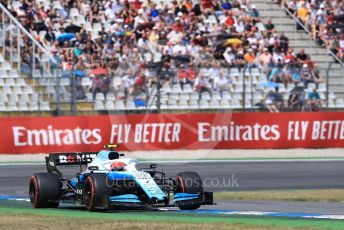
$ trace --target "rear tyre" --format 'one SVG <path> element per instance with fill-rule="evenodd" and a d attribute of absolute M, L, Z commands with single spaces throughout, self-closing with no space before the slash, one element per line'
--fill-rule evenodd
<path fill-rule="evenodd" d="M 56 208 L 59 206 L 60 196 L 61 185 L 59 179 L 57 175 L 53 173 L 38 173 L 33 175 L 30 179 L 29 186 L 29 195 L 31 204 L 35 208 Z"/>
<path fill-rule="evenodd" d="M 112 188 L 111 186 L 107 184 L 106 174 L 93 174 L 89 176 L 88 176 L 85 182 L 85 184 L 83 194 L 83 202 L 87 209 L 87 210 L 91 211 L 95 211 L 99 208 L 105 210 L 108 208 L 108 198 L 112 193 Z"/>
<path fill-rule="evenodd" d="M 201 196 L 203 193 L 203 188 L 202 181 L 198 173 L 189 171 L 191 172 L 181 172 L 176 175 L 176 180 L 175 178 L 176 183 L 175 190 L 174 188 L 174 193 L 185 193 L 198 194 Z M 200 199 L 201 200 L 188 204 L 178 205 L 178 207 L 182 210 L 191 210 L 198 209 L 201 205 L 202 200 Z"/>

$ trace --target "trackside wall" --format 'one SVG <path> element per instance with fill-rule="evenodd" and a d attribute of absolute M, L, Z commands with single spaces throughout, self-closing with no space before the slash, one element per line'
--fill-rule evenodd
<path fill-rule="evenodd" d="M 123 115 L 69 117 L 40 117 L 0 118 L 1 138 L 0 153 L 12 154 L 27 153 L 39 153 L 77 151 L 97 151 L 102 148 L 105 143 L 117 143 L 122 151 L 189 149 L 265 149 L 288 148 L 321 148 L 344 147 L 344 113 L 338 112 L 332 113 L 283 113 L 279 114 L 267 113 L 243 113 L 177 114 Z"/>

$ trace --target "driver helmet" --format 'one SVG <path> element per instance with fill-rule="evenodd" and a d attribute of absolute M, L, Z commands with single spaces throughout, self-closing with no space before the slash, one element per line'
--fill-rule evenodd
<path fill-rule="evenodd" d="M 127 166 L 125 163 L 121 162 L 113 162 L 110 167 L 110 171 L 125 171 L 124 167 Z"/>

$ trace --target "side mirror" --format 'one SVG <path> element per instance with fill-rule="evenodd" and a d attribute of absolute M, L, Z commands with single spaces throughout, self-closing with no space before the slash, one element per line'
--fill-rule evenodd
<path fill-rule="evenodd" d="M 157 164 L 152 164 L 151 163 L 150 168 L 153 169 L 157 168 Z"/>

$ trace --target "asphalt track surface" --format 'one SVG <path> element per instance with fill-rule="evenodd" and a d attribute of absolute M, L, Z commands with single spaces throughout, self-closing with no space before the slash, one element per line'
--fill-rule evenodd
<path fill-rule="evenodd" d="M 280 162 L 203 162 L 187 163 L 159 164 L 159 168 L 165 171 L 169 177 L 173 177 L 177 172 L 186 171 L 197 171 L 205 182 L 205 190 L 210 191 L 245 191 L 275 189 L 295 189 L 344 188 L 344 161 L 282 161 Z M 246 211 L 272 211 L 295 212 L 303 212 L 339 215 L 344 215 L 344 203 L 293 202 L 267 201 L 220 201 L 217 206 L 208 206 L 207 209 L 226 209 Z M 0 195 L 6 195 L 24 197 L 28 197 L 28 182 L 31 175 L 37 172 L 45 172 L 45 165 L 41 164 L 39 165 L 0 165 Z M 66 174 L 70 174 L 77 169 L 75 168 L 67 168 L 63 170 Z M 146 167 L 150 164 L 139 164 L 138 168 Z"/>
<path fill-rule="evenodd" d="M 338 188 L 344 188 L 344 161 L 295 161 L 273 162 L 206 162 L 184 163 L 168 163 L 158 164 L 158 168 L 166 172 L 168 177 L 174 177 L 178 172 L 187 171 L 194 171 L 198 172 L 204 181 L 205 189 L 211 191 L 244 191 L 286 189 L 315 189 Z M 41 164 L 35 165 L 0 165 L 0 195 L 28 196 L 28 182 L 31 175 L 38 172 L 46 172 L 45 165 Z M 79 169 L 74 166 L 62 169 L 66 176 L 71 175 Z M 148 163 L 138 164 L 138 168 L 149 167 Z"/>

